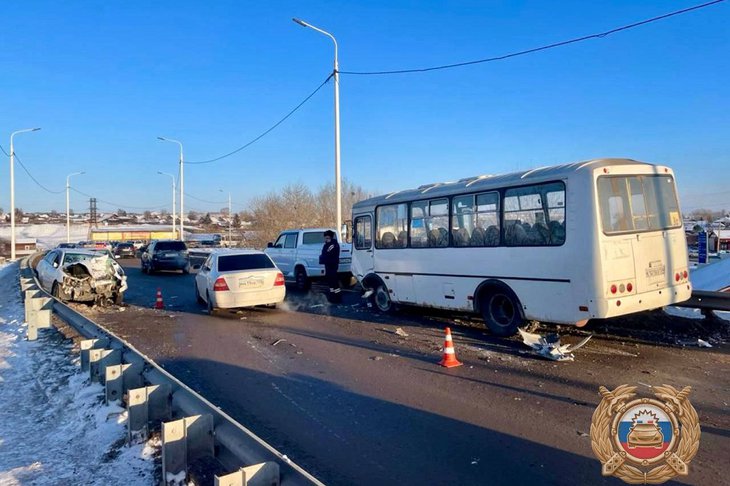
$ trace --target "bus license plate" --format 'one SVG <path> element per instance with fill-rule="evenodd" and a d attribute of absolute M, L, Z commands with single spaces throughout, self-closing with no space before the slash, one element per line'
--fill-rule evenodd
<path fill-rule="evenodd" d="M 239 280 L 239 288 L 258 288 L 263 286 L 263 279 L 257 278 L 244 278 Z"/>
<path fill-rule="evenodd" d="M 646 278 L 652 278 L 664 276 L 666 271 L 664 263 L 659 262 L 650 262 L 648 267 L 646 269 Z"/>

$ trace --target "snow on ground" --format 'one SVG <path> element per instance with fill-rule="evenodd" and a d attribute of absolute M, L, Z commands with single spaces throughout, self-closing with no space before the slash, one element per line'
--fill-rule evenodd
<path fill-rule="evenodd" d="M 710 291 L 718 291 L 730 286 L 730 258 L 727 257 L 707 265 L 702 265 L 691 271 L 690 275 L 690 279 L 694 289 Z"/>
<path fill-rule="evenodd" d="M 66 242 L 66 228 L 65 224 L 32 224 L 28 225 L 16 225 L 16 239 L 33 238 L 38 239 L 38 244 L 45 249 L 55 248 L 60 242 Z M 78 242 L 88 239 L 88 225 L 72 225 L 70 229 L 70 236 L 71 242 Z M 0 228 L 0 238 L 6 239 L 10 238 L 10 226 L 4 226 Z"/>
<path fill-rule="evenodd" d="M 25 341 L 24 311 L 18 287 L 18 264 L 0 267 L 0 485 L 6 486 L 26 484 L 40 485 L 152 485 L 155 481 L 155 455 L 160 447 L 150 442 L 129 447 L 125 445 L 126 432 L 125 427 L 126 411 L 118 406 L 104 406 L 103 389 L 99 384 L 88 385 L 88 374 L 81 373 L 78 358 L 71 358 L 69 341 L 55 331 L 41 332 L 37 342 Z"/>

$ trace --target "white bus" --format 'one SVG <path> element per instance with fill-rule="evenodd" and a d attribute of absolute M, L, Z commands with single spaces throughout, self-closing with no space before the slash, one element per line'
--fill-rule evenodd
<path fill-rule="evenodd" d="M 590 319 L 618 316 L 686 301 L 690 296 L 687 248 L 672 169 L 625 159 L 601 159 L 496 176 L 480 176 L 451 182 L 426 185 L 361 201 L 353 207 L 353 248 L 352 271 L 364 288 L 372 290 L 376 308 L 387 313 L 397 303 L 479 313 L 495 335 L 512 335 L 523 322 L 530 320 L 583 325 Z"/>

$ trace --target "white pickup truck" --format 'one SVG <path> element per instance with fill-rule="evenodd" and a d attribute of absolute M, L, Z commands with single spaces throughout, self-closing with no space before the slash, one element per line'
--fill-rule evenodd
<path fill-rule="evenodd" d="M 274 262 L 284 275 L 287 280 L 295 282 L 298 289 L 303 290 L 309 289 L 312 280 L 323 278 L 325 273 L 324 265 L 319 264 L 319 258 L 324 242 L 324 232 L 330 228 L 308 228 L 296 230 L 288 230 L 281 232 L 275 242 L 269 244 L 265 252 Z M 351 244 L 340 242 L 340 264 L 338 270 L 341 282 L 347 286 L 352 282 L 351 266 Z"/>

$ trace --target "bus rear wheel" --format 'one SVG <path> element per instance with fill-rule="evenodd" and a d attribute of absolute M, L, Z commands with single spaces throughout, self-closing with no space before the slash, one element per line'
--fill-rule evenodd
<path fill-rule="evenodd" d="M 495 288 L 487 292 L 483 298 L 481 304 L 481 310 L 483 319 L 492 333 L 498 336 L 506 337 L 514 335 L 523 321 L 520 310 L 520 305 L 515 295 L 507 289 Z"/>

